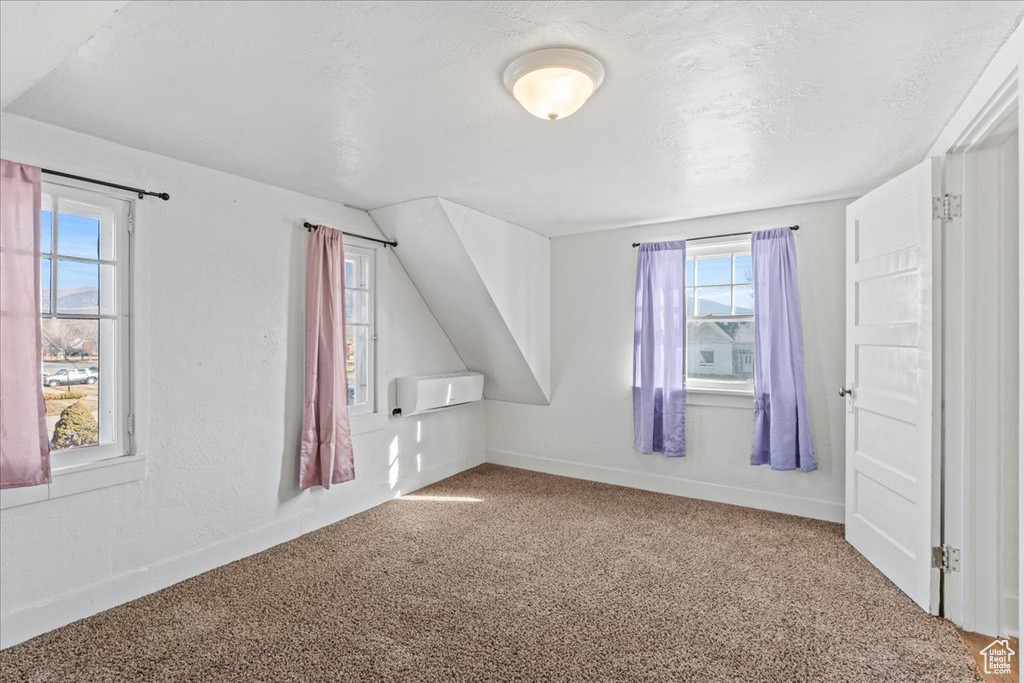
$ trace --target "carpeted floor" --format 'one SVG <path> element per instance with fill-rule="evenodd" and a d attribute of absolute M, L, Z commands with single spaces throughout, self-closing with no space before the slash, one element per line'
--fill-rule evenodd
<path fill-rule="evenodd" d="M 980 681 L 967 650 L 950 624 L 923 613 L 844 542 L 840 525 L 494 466 L 485 465 L 295 540 L 0 652 L 0 677 L 5 681 L 303 681 L 582 681 L 778 681 Z"/>

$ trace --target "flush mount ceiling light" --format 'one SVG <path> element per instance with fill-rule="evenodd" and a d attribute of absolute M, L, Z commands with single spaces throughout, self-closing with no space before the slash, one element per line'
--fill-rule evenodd
<path fill-rule="evenodd" d="M 503 78 L 506 87 L 516 100 L 529 112 L 539 118 L 553 120 L 565 118 L 577 111 L 600 86 L 604 77 L 604 67 L 596 58 L 584 52 L 568 48 L 551 48 L 528 53 L 517 58 L 506 68 Z"/>

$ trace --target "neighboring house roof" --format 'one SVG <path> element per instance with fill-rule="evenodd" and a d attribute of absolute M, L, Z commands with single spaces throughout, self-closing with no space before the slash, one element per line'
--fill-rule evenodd
<path fill-rule="evenodd" d="M 726 321 L 716 321 L 708 319 L 695 320 L 696 328 L 691 336 L 695 338 L 711 342 L 716 341 L 724 343 L 753 344 L 753 326 L 733 323 Z"/>
<path fill-rule="evenodd" d="M 691 336 L 695 339 L 707 342 L 732 343 L 733 339 L 720 325 L 714 322 L 702 320 L 698 322 L 696 328 Z"/>

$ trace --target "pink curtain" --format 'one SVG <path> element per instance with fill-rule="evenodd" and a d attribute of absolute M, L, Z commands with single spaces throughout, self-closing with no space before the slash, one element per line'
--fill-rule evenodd
<path fill-rule="evenodd" d="M 46 484 L 51 481 L 49 446 L 41 379 L 42 364 L 40 306 L 40 242 L 41 170 L 37 168 L 0 159 L 0 489 Z"/>
<path fill-rule="evenodd" d="M 300 467 L 300 487 L 304 489 L 317 485 L 326 487 L 354 479 L 353 452 L 348 414 L 344 293 L 345 264 L 342 232 L 320 226 L 309 237 L 307 252 L 306 295 L 306 365 Z"/>

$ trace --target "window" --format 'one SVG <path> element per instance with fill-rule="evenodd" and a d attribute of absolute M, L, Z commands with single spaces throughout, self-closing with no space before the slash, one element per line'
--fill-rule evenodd
<path fill-rule="evenodd" d="M 687 342 L 687 370 L 688 386 L 696 388 L 752 391 L 753 371 L 753 276 L 749 242 L 690 246 L 686 268 Z"/>
<path fill-rule="evenodd" d="M 129 240 L 130 202 L 87 190 L 45 183 L 43 187 L 41 219 L 41 316 L 43 361 L 41 371 L 47 428 L 50 438 L 52 465 L 54 469 L 129 454 L 131 431 L 129 384 Z"/>
<path fill-rule="evenodd" d="M 350 416 L 371 414 L 375 412 L 375 379 L 376 375 L 375 358 L 375 324 L 374 277 L 375 253 L 373 249 L 345 245 L 346 364 L 348 379 L 348 401 Z"/>

